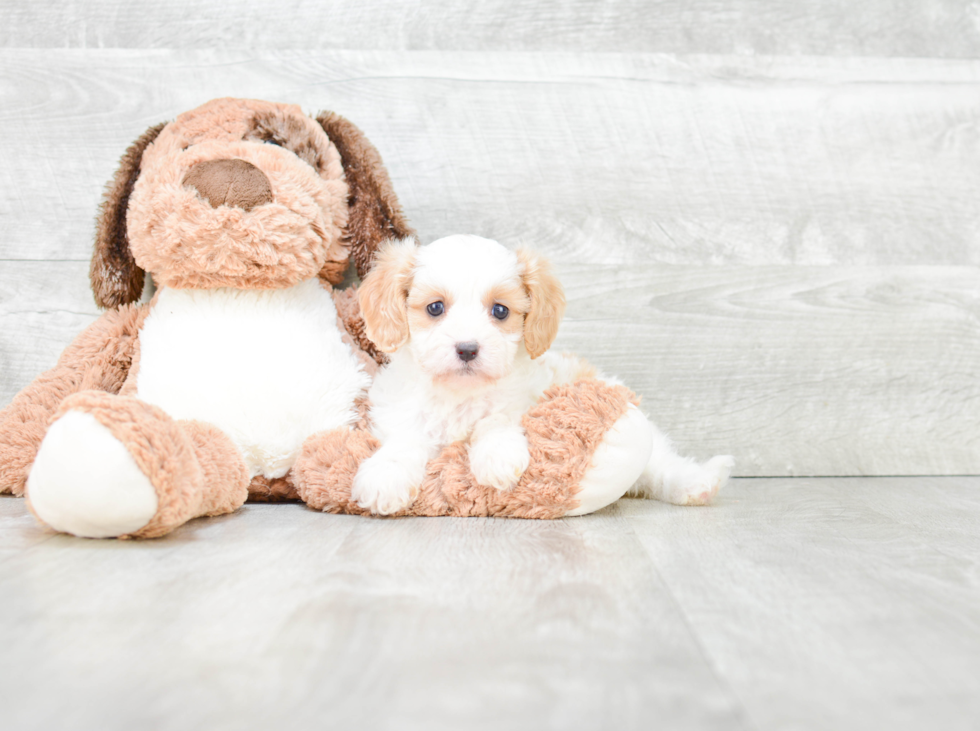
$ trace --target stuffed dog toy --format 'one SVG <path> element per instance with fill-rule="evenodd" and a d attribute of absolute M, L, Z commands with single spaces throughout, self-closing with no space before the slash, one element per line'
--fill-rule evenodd
<path fill-rule="evenodd" d="M 353 294 L 331 292 L 344 276 L 350 257 L 363 275 L 382 238 L 411 235 L 378 154 L 354 125 L 332 112 L 312 119 L 291 105 L 221 98 L 149 130 L 128 150 L 107 190 L 99 219 L 90 276 L 98 305 L 110 309 L 68 348 L 56 366 L 22 391 L 0 415 L 0 492 L 28 493 L 30 507 L 42 522 L 59 531 L 90 537 L 163 535 L 192 517 L 232 512 L 251 494 L 258 498 L 296 496 L 291 469 L 309 436 L 354 423 L 375 362 L 356 343 L 371 351 L 373 346 L 337 320 L 351 309 Z M 160 289 L 147 305 L 138 305 L 146 271 Z"/>
<path fill-rule="evenodd" d="M 108 310 L 66 349 L 55 367 L 26 387 L 0 415 L 0 491 L 24 496 L 40 523 L 58 531 L 89 537 L 158 537 L 195 517 L 233 512 L 247 500 L 302 499 L 313 508 L 333 512 L 368 513 L 351 498 L 351 483 L 359 465 L 377 446 L 365 422 L 367 388 L 384 355 L 366 336 L 354 288 L 335 292 L 352 259 L 360 276 L 365 277 L 383 240 L 412 238 L 377 151 L 352 123 L 330 112 L 311 119 L 293 105 L 220 98 L 147 131 L 126 153 L 102 203 L 90 275 L 97 303 Z M 637 467 L 623 455 L 636 455 L 635 396 L 623 387 L 587 379 L 550 388 L 523 417 L 530 462 L 520 485 L 507 491 L 481 485 L 471 476 L 465 444 L 451 444 L 430 461 L 416 501 L 401 514 L 552 518 L 599 509 L 622 495 L 623 470 Z M 147 271 L 158 289 L 148 304 L 139 304 Z"/>

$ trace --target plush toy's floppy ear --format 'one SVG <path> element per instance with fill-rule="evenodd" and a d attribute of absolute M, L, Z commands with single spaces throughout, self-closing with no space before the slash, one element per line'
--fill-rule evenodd
<path fill-rule="evenodd" d="M 96 302 L 101 308 L 111 308 L 137 301 L 143 292 L 144 272 L 136 264 L 130 251 L 126 225 L 126 217 L 129 199 L 140 170 L 141 159 L 144 151 L 167 124 L 162 123 L 149 129 L 133 143 L 122 157 L 119 168 L 106 188 L 97 221 L 96 239 L 90 270 L 90 278 Z"/>
<path fill-rule="evenodd" d="M 524 268 L 522 279 L 530 298 L 530 309 L 525 319 L 524 328 L 525 347 L 532 360 L 541 355 L 550 347 L 556 336 L 565 310 L 566 303 L 563 289 L 560 282 L 552 273 L 547 261 L 522 248 L 516 252 L 519 260 Z"/>
<path fill-rule="evenodd" d="M 350 243 L 351 254 L 359 276 L 364 278 L 372 266 L 375 254 L 383 242 L 390 239 L 412 237 L 415 233 L 407 224 L 379 153 L 356 126 L 335 112 L 321 112 L 316 119 L 339 151 L 349 190 L 349 216 L 346 237 Z"/>
<path fill-rule="evenodd" d="M 411 286 L 417 246 L 413 239 L 408 238 L 398 241 L 391 241 L 384 244 L 377 253 L 374 265 L 358 290 L 358 301 L 368 338 L 383 352 L 393 352 L 407 342 L 409 335 L 407 297 Z"/>

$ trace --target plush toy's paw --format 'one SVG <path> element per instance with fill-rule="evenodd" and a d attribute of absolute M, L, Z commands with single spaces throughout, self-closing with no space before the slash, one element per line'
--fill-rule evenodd
<path fill-rule="evenodd" d="M 423 475 L 419 475 L 417 479 L 413 479 L 412 470 L 407 469 L 403 461 L 393 458 L 382 451 L 362 462 L 354 479 L 351 490 L 351 497 L 361 508 L 377 514 L 390 515 L 407 509 L 418 495 Z"/>
<path fill-rule="evenodd" d="M 530 455 L 526 436 L 518 429 L 498 429 L 485 434 L 471 444 L 468 451 L 471 471 L 478 484 L 502 490 L 510 490 L 516 485 L 530 464 Z"/>
<path fill-rule="evenodd" d="M 156 513 L 158 505 L 157 493 L 150 481 L 142 472 L 125 446 L 89 413 L 69 411 L 51 425 L 42 443 L 29 476 L 27 486 L 31 507 L 40 520 L 56 530 L 78 536 L 98 538 L 119 536 L 135 532 L 146 526 Z"/>
<path fill-rule="evenodd" d="M 0 433 L 0 495 L 8 493 L 18 496 L 22 496 L 25 489 L 26 479 L 31 464 L 30 460 L 34 455 L 33 451 L 25 450 L 6 442 Z"/>
<path fill-rule="evenodd" d="M 649 421 L 636 406 L 630 405 L 623 416 L 618 419 L 603 438 L 592 457 L 592 465 L 582 478 L 576 498 L 580 504 L 566 514 L 572 516 L 588 514 L 609 505 L 624 495 L 641 475 L 650 458 L 652 443 L 653 428 Z"/>

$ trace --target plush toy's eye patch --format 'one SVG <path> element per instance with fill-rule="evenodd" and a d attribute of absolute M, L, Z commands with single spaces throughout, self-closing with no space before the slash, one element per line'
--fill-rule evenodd
<path fill-rule="evenodd" d="M 287 116 L 270 115 L 256 115 L 252 121 L 253 129 L 244 136 L 246 140 L 259 141 L 287 149 L 315 169 L 318 173 L 322 172 L 323 162 L 319 152 L 306 127 L 300 122 Z"/>

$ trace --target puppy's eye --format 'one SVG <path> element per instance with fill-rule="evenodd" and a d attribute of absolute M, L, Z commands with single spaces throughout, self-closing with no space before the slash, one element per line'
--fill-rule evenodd
<path fill-rule="evenodd" d="M 437 317 L 443 314 L 445 310 L 444 303 L 439 301 L 432 303 L 428 305 L 426 309 L 428 313 L 433 317 Z"/>
<path fill-rule="evenodd" d="M 270 145 L 282 147 L 283 146 L 281 142 L 273 138 L 267 138 L 269 139 L 264 139 L 263 142 Z"/>
<path fill-rule="evenodd" d="M 509 314 L 509 310 L 506 306 L 499 304 L 494 304 L 491 310 L 491 313 L 493 317 L 499 320 L 503 320 L 507 318 Z"/>

